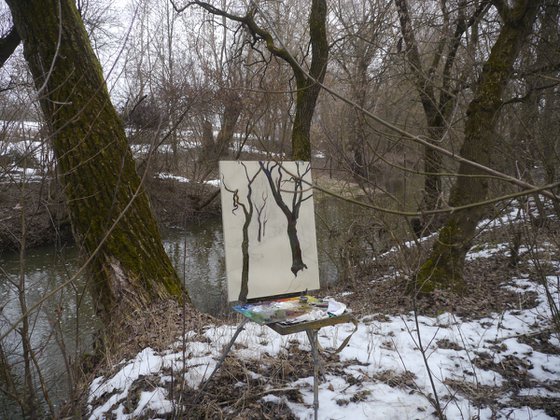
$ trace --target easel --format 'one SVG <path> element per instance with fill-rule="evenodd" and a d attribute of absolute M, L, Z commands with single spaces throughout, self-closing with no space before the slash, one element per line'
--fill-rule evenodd
<path fill-rule="evenodd" d="M 220 167 L 222 211 L 226 260 L 226 269 L 228 276 L 228 301 L 246 303 L 250 300 L 260 299 L 259 305 L 275 305 L 282 300 L 271 299 L 283 295 L 302 294 L 299 298 L 303 305 L 315 304 L 307 300 L 318 300 L 310 296 L 303 296 L 304 291 L 320 289 L 315 227 L 314 210 L 312 196 L 310 162 L 266 161 L 220 161 Z M 277 316 L 264 317 L 260 307 L 258 313 L 241 312 L 244 317 L 209 377 L 199 385 L 199 392 L 203 391 L 216 372 L 220 369 L 239 335 L 249 320 L 268 326 L 280 335 L 292 334 L 305 331 L 310 343 L 314 366 L 314 418 L 318 416 L 319 354 L 318 331 L 323 327 L 352 322 L 357 330 L 357 322 L 344 308 L 325 308 L 321 315 L 291 319 L 287 312 L 308 314 L 307 308 L 280 307 Z M 345 348 L 353 332 L 342 343 L 337 352 Z M 286 232 L 285 240 L 277 240 L 282 232 Z M 315 311 L 318 307 L 309 307 L 310 312 Z M 265 279 L 258 282 L 254 279 Z"/>
<path fill-rule="evenodd" d="M 319 352 L 318 333 L 321 328 L 344 323 L 353 323 L 355 327 L 354 333 L 357 328 L 357 321 L 349 312 L 344 314 L 327 318 L 293 324 L 274 323 L 268 324 L 264 324 L 282 336 L 301 332 L 305 331 L 309 340 L 311 348 L 314 368 L 313 398 L 314 419 L 317 420 L 318 416 L 319 402 L 318 398 L 319 376 L 320 363 L 319 358 Z M 207 379 L 200 384 L 198 392 L 202 392 L 213 377 L 221 367 L 232 348 L 239 335 L 249 320 L 249 318 L 244 317 L 225 349 L 216 366 Z M 337 353 L 346 346 L 353 333 L 353 331 L 342 343 L 336 351 Z"/>

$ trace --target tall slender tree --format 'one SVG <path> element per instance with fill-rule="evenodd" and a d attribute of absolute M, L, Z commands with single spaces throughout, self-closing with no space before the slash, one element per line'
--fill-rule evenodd
<path fill-rule="evenodd" d="M 413 77 L 413 81 L 421 102 L 426 121 L 429 141 L 436 144 L 441 144 L 445 137 L 449 127 L 458 92 L 466 85 L 461 79 L 454 80 L 453 75 L 454 66 L 462 39 L 468 28 L 477 23 L 488 9 L 490 0 L 482 0 L 468 17 L 467 0 L 460 0 L 457 5 L 454 18 L 448 8 L 447 1 L 440 2 L 443 25 L 443 29 L 435 46 L 434 51 L 428 66 L 424 64 L 419 45 L 412 23 L 407 0 L 394 0 L 398 13 L 402 37 L 405 45 L 404 52 Z M 420 211 L 438 208 L 443 204 L 441 175 L 442 155 L 432 147 L 424 147 L 424 192 L 422 201 L 420 205 Z"/>
<path fill-rule="evenodd" d="M 348 94 L 360 108 L 372 110 L 381 102 L 379 96 L 381 66 L 390 61 L 382 59 L 390 34 L 390 25 L 391 3 L 374 0 L 358 2 L 349 0 L 338 2 L 333 8 L 333 14 L 337 19 L 340 29 L 333 36 L 337 41 L 333 43 L 331 55 L 340 71 L 336 76 L 336 80 L 348 86 Z M 339 112 L 335 123 L 341 127 L 344 138 L 349 140 L 345 142 L 349 153 L 341 153 L 348 161 L 349 166 L 356 180 L 361 184 L 375 181 L 375 153 L 371 151 L 374 138 L 371 123 L 365 114 L 349 107 L 346 113 Z M 340 119 L 348 121 L 341 125 Z"/>

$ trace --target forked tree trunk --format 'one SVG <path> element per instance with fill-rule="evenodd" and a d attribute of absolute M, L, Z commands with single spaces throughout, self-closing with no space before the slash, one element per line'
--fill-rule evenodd
<path fill-rule="evenodd" d="M 419 95 L 426 119 L 430 142 L 438 142 L 442 140 L 449 115 L 442 116 L 438 122 L 436 118 L 440 112 L 434 86 L 433 76 L 429 79 L 428 74 L 436 72 L 435 66 L 440 61 L 435 57 L 431 68 L 425 71 L 411 21 L 407 0 L 394 0 L 397 9 L 401 30 L 406 48 L 406 56 L 414 78 L 414 84 Z M 438 208 L 438 200 L 441 193 L 441 180 L 438 174 L 441 170 L 441 154 L 430 147 L 425 147 L 424 154 L 424 168 L 425 176 L 423 196 L 419 211 Z M 453 63 L 445 69 L 450 71 Z M 444 78 L 450 76 L 443 74 Z"/>
<path fill-rule="evenodd" d="M 181 299 L 183 288 L 163 248 L 159 232 L 141 183 L 126 138 L 123 125 L 111 103 L 100 65 L 91 47 L 84 27 L 73 0 L 8 0 L 8 4 L 17 30 L 23 41 L 25 57 L 32 73 L 46 120 L 49 124 L 52 142 L 65 192 L 75 236 L 87 257 L 94 256 L 89 266 L 90 282 L 97 311 L 108 321 L 117 308 L 143 306 L 157 299 L 173 297 Z"/>
<path fill-rule="evenodd" d="M 500 13 L 504 21 L 501 31 L 480 76 L 473 98 L 468 107 L 464 142 L 460 152 L 461 156 L 486 166 L 490 166 L 490 155 L 495 137 L 494 130 L 503 92 L 512 72 L 512 67 L 524 40 L 530 31 L 542 0 L 517 0 L 510 9 L 506 3 L 500 3 L 501 7 Z M 453 212 L 441 230 L 429 257 L 419 269 L 413 291 L 425 293 L 442 288 L 450 288 L 460 292 L 464 289 L 463 270 L 465 257 L 472 244 L 477 225 L 487 212 L 487 206 L 479 206 Z M 457 207 L 482 201 L 486 198 L 488 190 L 488 181 L 483 171 L 461 162 L 458 172 L 458 177 L 451 191 L 449 206 Z"/>
<path fill-rule="evenodd" d="M 423 108 L 428 129 L 428 141 L 433 144 L 439 144 L 444 140 L 458 95 L 457 91 L 461 83 L 455 84 L 452 73 L 462 38 L 469 27 L 476 26 L 480 18 L 487 12 L 489 0 L 482 0 L 467 20 L 467 2 L 463 0 L 458 2 L 453 24 L 454 30 L 441 34 L 429 66 L 425 68 L 412 24 L 407 0 L 394 0 L 398 13 L 401 31 L 406 47 L 406 57 L 413 76 L 413 80 Z M 442 199 L 443 193 L 441 173 L 443 155 L 432 147 L 426 146 L 424 150 L 424 185 L 423 196 L 418 209 L 420 212 L 440 208 L 443 203 Z M 436 218 L 434 227 L 426 226 L 427 220 L 421 220 L 419 229 L 428 228 L 429 231 L 440 224 Z M 446 14 L 443 21 L 449 20 L 451 16 L 442 2 L 442 12 Z"/>
<path fill-rule="evenodd" d="M 266 164 L 260 160 L 259 165 L 266 177 L 274 199 L 276 203 L 285 216 L 287 223 L 287 234 L 291 251 L 292 259 L 291 272 L 297 277 L 298 272 L 308 268 L 303 261 L 302 252 L 297 229 L 297 225 L 301 204 L 311 196 L 303 197 L 303 176 L 309 169 L 309 165 L 304 174 L 300 174 L 300 179 L 294 178 L 294 186 L 293 195 L 291 198 L 291 209 L 286 202 L 282 195 L 282 191 L 281 187 L 283 174 L 281 166 L 277 164 Z M 278 171 L 278 176 L 275 180 L 273 170 Z"/>
<path fill-rule="evenodd" d="M 230 92 L 225 94 L 224 102 L 223 123 L 219 132 L 216 138 L 214 156 L 211 157 L 217 160 L 226 156 L 234 135 L 236 126 L 242 111 L 242 104 L 240 95 L 234 92 Z"/>

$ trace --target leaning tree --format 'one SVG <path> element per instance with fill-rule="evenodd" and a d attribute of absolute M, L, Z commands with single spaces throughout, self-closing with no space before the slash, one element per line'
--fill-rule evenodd
<path fill-rule="evenodd" d="M 50 134 L 51 145 L 55 154 L 75 237 L 88 261 L 91 288 L 97 311 L 107 322 L 131 309 L 142 308 L 159 299 L 171 298 L 182 299 L 183 287 L 163 248 L 159 232 L 127 142 L 123 125 L 111 103 L 100 65 L 92 49 L 83 23 L 73 0 L 8 0 L 15 27 L 23 43 L 25 57 L 34 80 L 38 96 Z"/>

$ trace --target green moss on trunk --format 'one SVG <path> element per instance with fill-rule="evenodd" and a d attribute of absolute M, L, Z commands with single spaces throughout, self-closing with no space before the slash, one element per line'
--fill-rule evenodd
<path fill-rule="evenodd" d="M 311 9 L 309 20 L 310 36 L 312 51 L 312 60 L 309 72 L 311 77 L 307 77 L 300 69 L 298 65 L 291 63 L 292 69 L 296 77 L 297 92 L 296 99 L 296 109 L 292 131 L 292 160 L 311 161 L 311 145 L 310 134 L 312 119 L 317 101 L 321 88 L 317 82 L 322 83 L 326 72 L 329 51 L 327 38 L 326 25 L 327 8 L 325 0 L 312 0 Z"/>
<path fill-rule="evenodd" d="M 123 302 L 148 303 L 155 299 L 173 297 L 181 299 L 183 292 L 182 286 L 163 248 L 159 232 L 134 164 L 122 123 L 110 101 L 100 65 L 91 47 L 84 27 L 73 0 L 10 0 L 8 4 L 24 46 L 24 53 L 39 92 L 41 105 L 52 134 L 52 143 L 65 191 L 75 236 L 87 256 L 94 255 L 90 268 L 94 298 L 98 309 L 106 315 Z"/>
<path fill-rule="evenodd" d="M 462 235 L 461 228 L 455 223 L 447 223 L 445 227 L 440 231 L 438 241 L 435 245 L 431 256 L 423 263 L 418 272 L 416 278 L 416 283 L 410 292 L 418 292 L 422 294 L 427 294 L 439 289 L 450 289 L 457 293 L 464 292 L 464 283 L 462 275 L 464 262 L 463 247 L 461 243 L 452 243 L 454 239 Z"/>

